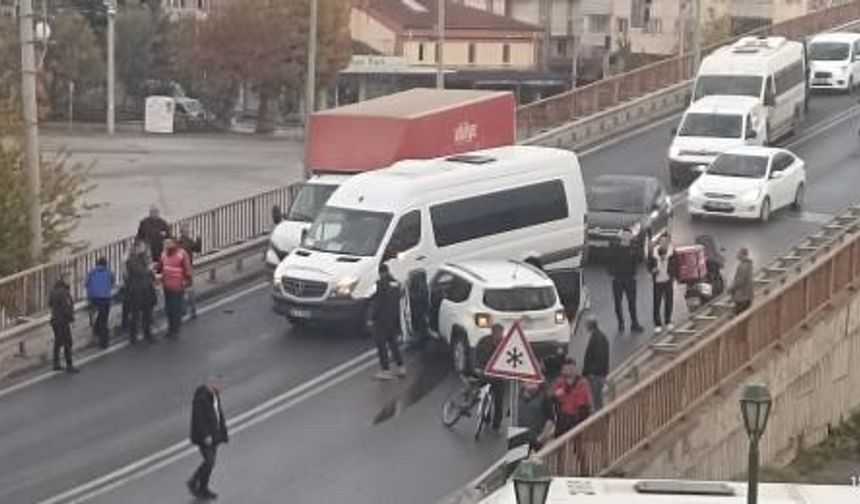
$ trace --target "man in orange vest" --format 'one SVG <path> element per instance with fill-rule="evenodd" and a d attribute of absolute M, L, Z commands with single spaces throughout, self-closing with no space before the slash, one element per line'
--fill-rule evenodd
<path fill-rule="evenodd" d="M 162 254 L 159 267 L 161 275 L 161 279 L 165 300 L 165 311 L 168 321 L 168 327 L 167 338 L 173 338 L 177 337 L 180 329 L 184 310 L 185 288 L 190 284 L 192 276 L 191 263 L 187 253 L 182 249 L 174 239 L 168 238 L 165 242 L 165 250 Z"/>

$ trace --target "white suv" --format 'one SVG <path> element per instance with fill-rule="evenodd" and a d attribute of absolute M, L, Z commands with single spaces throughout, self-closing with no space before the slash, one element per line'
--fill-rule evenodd
<path fill-rule="evenodd" d="M 453 362 L 456 370 L 461 373 L 471 373 L 474 368 L 485 363 L 475 363 L 475 350 L 484 338 L 489 338 L 493 324 L 501 324 L 507 329 L 516 320 L 522 320 L 524 333 L 538 356 L 567 351 L 570 338 L 568 319 L 553 280 L 541 270 L 526 263 L 501 260 L 469 260 L 443 264 L 430 280 L 426 301 L 425 317 L 421 317 L 426 323 L 429 334 L 443 340 L 451 346 Z M 408 320 L 415 312 L 403 318 Z M 418 306 L 411 306 L 412 313 Z"/>

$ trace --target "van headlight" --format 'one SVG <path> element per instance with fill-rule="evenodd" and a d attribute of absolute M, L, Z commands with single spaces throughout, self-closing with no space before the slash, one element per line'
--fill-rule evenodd
<path fill-rule="evenodd" d="M 334 287 L 332 290 L 332 296 L 337 297 L 348 297 L 352 295 L 358 282 L 358 279 L 353 277 L 344 277 L 335 282 Z"/>
<path fill-rule="evenodd" d="M 489 314 L 483 313 L 478 313 L 474 315 L 475 325 L 479 328 L 489 328 L 492 323 L 492 318 Z"/>

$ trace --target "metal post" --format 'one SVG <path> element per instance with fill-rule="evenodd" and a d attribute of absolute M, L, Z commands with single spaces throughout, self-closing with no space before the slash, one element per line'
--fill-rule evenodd
<path fill-rule="evenodd" d="M 684 57 L 686 50 L 687 13 L 686 8 L 686 2 L 689 0 L 682 0 L 679 4 L 679 78 L 684 80 L 685 72 L 685 64 Z"/>
<path fill-rule="evenodd" d="M 116 0 L 106 0 L 108 17 L 107 30 L 107 116 L 106 120 L 107 124 L 107 131 L 109 135 L 115 134 L 115 67 L 115 19 L 117 12 Z"/>
<path fill-rule="evenodd" d="M 759 453 L 758 440 L 751 438 L 749 451 L 748 472 L 748 481 L 747 504 L 757 504 L 757 491 L 759 475 Z"/>
<path fill-rule="evenodd" d="M 446 0 L 437 0 L 437 34 L 436 57 L 436 89 L 445 89 L 444 75 L 445 69 L 444 57 L 445 35 L 445 6 Z"/>
<path fill-rule="evenodd" d="M 510 426 L 515 427 L 519 426 L 518 406 L 519 398 L 519 381 L 513 380 L 508 382 L 510 389 L 510 411 L 511 415 Z"/>
<path fill-rule="evenodd" d="M 693 64 L 692 71 L 694 74 L 698 71 L 698 67 L 701 59 L 701 40 L 702 32 L 700 7 L 701 9 L 701 0 L 694 0 L 693 9 L 694 7 L 693 19 L 694 23 L 693 42 Z"/>
<path fill-rule="evenodd" d="M 318 0 L 310 0 L 309 26 L 308 43 L 308 57 L 306 73 L 305 108 L 305 154 L 306 160 L 309 149 L 310 131 L 310 120 L 311 116 L 315 110 L 316 90 L 316 66 L 318 15 Z M 305 180 L 310 176 L 307 164 L 305 162 Z"/>
<path fill-rule="evenodd" d="M 22 98 L 23 118 L 25 130 L 25 163 L 27 175 L 27 213 L 29 233 L 29 256 L 31 265 L 41 264 L 42 256 L 41 194 L 38 124 L 38 110 L 36 90 L 37 69 L 36 62 L 34 32 L 34 18 L 32 0 L 21 0 L 19 24 L 21 44 L 22 86 Z"/>
<path fill-rule="evenodd" d="M 552 6 L 549 0 L 540 0 L 539 8 L 542 26 L 544 33 L 543 38 L 541 67 L 545 71 L 549 71 L 550 62 L 552 51 Z"/>
<path fill-rule="evenodd" d="M 75 86 L 74 81 L 70 81 L 68 86 L 69 90 L 69 97 L 68 124 L 69 132 L 73 130 L 74 101 L 74 90 Z"/>
<path fill-rule="evenodd" d="M 573 37 L 572 60 L 571 77 L 572 83 L 571 88 L 576 89 L 578 85 L 577 83 L 578 79 L 579 48 L 579 39 L 575 34 Z"/>

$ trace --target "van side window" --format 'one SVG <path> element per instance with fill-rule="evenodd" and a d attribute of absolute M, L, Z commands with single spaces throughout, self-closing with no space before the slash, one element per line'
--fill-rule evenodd
<path fill-rule="evenodd" d="M 753 122 L 752 116 L 748 114 L 745 119 L 746 125 L 745 138 L 747 139 L 752 138 L 756 131 L 754 127 Z"/>
<path fill-rule="evenodd" d="M 437 246 L 444 247 L 471 240 L 550 222 L 566 219 L 569 214 L 567 197 L 562 180 L 557 179 L 529 185 L 438 204 L 431 207 L 430 212 L 435 239 Z"/>
<path fill-rule="evenodd" d="M 388 248 L 388 252 L 399 253 L 411 249 L 419 244 L 421 235 L 421 224 L 420 211 L 414 210 L 402 216 L 399 221 L 391 237 Z"/>
<path fill-rule="evenodd" d="M 783 171 L 791 165 L 793 161 L 793 157 L 787 154 L 783 153 L 778 153 L 774 158 L 772 167 L 772 171 Z"/>
<path fill-rule="evenodd" d="M 774 102 L 775 98 L 773 87 L 773 80 L 771 76 L 769 76 L 765 83 L 764 100 L 765 104 L 772 103 Z"/>
<path fill-rule="evenodd" d="M 804 83 L 805 76 L 802 61 L 798 61 L 776 72 L 774 79 L 775 88 L 775 92 L 777 96 L 781 95 L 799 85 Z"/>
<path fill-rule="evenodd" d="M 855 42 L 853 48 L 852 60 L 857 60 L 860 55 L 860 40 L 856 41 Z"/>

